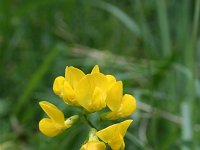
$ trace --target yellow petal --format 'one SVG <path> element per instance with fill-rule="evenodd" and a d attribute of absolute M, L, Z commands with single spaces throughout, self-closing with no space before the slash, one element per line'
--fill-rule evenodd
<path fill-rule="evenodd" d="M 64 101 L 68 104 L 72 105 L 76 105 L 77 107 L 78 103 L 76 100 L 76 95 L 74 90 L 71 85 L 70 85 L 68 81 L 65 81 L 64 84 L 63 93 L 63 97 L 62 97 Z"/>
<path fill-rule="evenodd" d="M 54 123 L 51 119 L 47 118 L 42 119 L 39 123 L 39 128 L 41 132 L 45 135 L 49 137 L 53 137 L 57 135 L 61 132 L 62 132 L 62 129 L 59 129 L 55 127 Z"/>
<path fill-rule="evenodd" d="M 94 110 L 90 110 L 93 103 L 93 99 L 98 96 L 100 97 L 100 95 L 102 96 L 102 102 L 104 98 L 104 94 L 103 96 L 101 95 L 99 91 L 102 91 L 102 93 L 105 93 L 107 86 L 107 82 L 106 78 L 103 74 L 99 73 L 94 73 L 96 74 L 87 74 L 77 85 L 75 89 L 75 91 L 77 95 L 77 100 L 79 104 L 87 110 L 89 111 L 93 111 Z M 98 92 L 96 91 L 94 95 L 93 95 L 95 88 L 99 87 L 97 88 L 99 88 Z"/>
<path fill-rule="evenodd" d="M 106 75 L 106 77 L 108 81 L 108 89 L 110 89 L 116 81 L 115 77 L 112 75 Z"/>
<path fill-rule="evenodd" d="M 115 125 L 112 125 L 108 127 L 97 132 L 96 133 L 97 136 L 106 143 L 108 143 L 108 141 L 110 141 L 113 137 L 113 135 L 114 137 L 116 133 L 117 135 L 118 124 L 113 124 Z"/>
<path fill-rule="evenodd" d="M 107 81 L 108 83 L 106 76 L 101 73 L 96 73 L 94 74 L 89 74 L 87 75 L 89 80 L 87 81 L 89 82 L 88 85 L 89 83 L 92 90 L 93 90 L 97 87 L 99 87 L 102 91 L 106 91 L 107 89 L 107 83 L 108 85 Z"/>
<path fill-rule="evenodd" d="M 41 107 L 50 118 L 57 126 L 57 128 L 63 128 L 64 124 L 64 114 L 54 105 L 48 102 L 44 101 L 40 102 L 39 103 L 39 104 Z"/>
<path fill-rule="evenodd" d="M 60 96 L 61 97 L 64 84 L 65 78 L 61 76 L 57 77 L 54 81 L 53 86 L 53 90 L 55 94 Z"/>
<path fill-rule="evenodd" d="M 98 111 L 105 107 L 106 107 L 106 101 L 105 103 L 106 97 L 105 91 L 104 93 L 100 88 L 96 87 L 93 94 L 92 99 L 92 106 L 91 110 L 93 107 L 94 111 Z"/>
<path fill-rule="evenodd" d="M 82 71 L 74 67 L 70 66 L 71 67 L 66 67 L 65 74 L 65 78 L 69 83 L 72 87 L 74 89 L 77 84 L 85 75 Z"/>
<path fill-rule="evenodd" d="M 126 133 L 128 128 L 132 122 L 134 120 L 126 120 L 118 124 L 119 125 L 119 129 L 118 127 L 119 132 L 122 136 L 123 137 L 124 137 Z"/>
<path fill-rule="evenodd" d="M 118 134 L 118 136 L 112 138 L 108 143 L 109 145 L 112 149 L 113 150 L 124 150 L 125 146 L 124 140 L 122 136 L 123 135 Z"/>
<path fill-rule="evenodd" d="M 97 65 L 96 64 L 92 70 L 91 74 L 98 73 L 100 73 L 99 66 Z"/>
<path fill-rule="evenodd" d="M 122 101 L 119 111 L 121 117 L 126 117 L 132 114 L 136 109 L 136 102 L 135 98 L 131 95 L 127 94 L 125 94 L 122 99 Z"/>
<path fill-rule="evenodd" d="M 121 81 L 119 81 L 115 83 L 114 84 L 110 89 L 107 94 L 107 97 L 106 102 L 108 107 L 113 111 L 114 111 L 118 110 L 121 104 L 122 97 L 123 91 L 123 87 L 121 86 L 123 86 Z"/>
<path fill-rule="evenodd" d="M 86 109 L 89 109 L 89 104 L 91 104 L 91 100 L 93 91 L 94 90 L 92 86 L 91 88 L 90 82 L 90 78 L 89 76 L 91 75 L 86 75 L 77 85 L 75 89 L 75 91 L 77 95 L 77 100 L 80 105 Z"/>
<path fill-rule="evenodd" d="M 106 146 L 103 142 L 97 141 L 90 141 L 92 142 L 88 142 L 82 146 L 80 150 L 106 150 Z"/>

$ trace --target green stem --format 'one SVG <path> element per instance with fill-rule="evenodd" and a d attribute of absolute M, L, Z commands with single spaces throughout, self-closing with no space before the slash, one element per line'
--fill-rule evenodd
<path fill-rule="evenodd" d="M 200 13 L 199 15 L 200 9 L 200 0 L 196 0 L 195 5 L 195 9 L 193 21 L 193 31 L 192 38 L 195 45 L 196 43 L 198 30 L 199 18 Z"/>
<path fill-rule="evenodd" d="M 85 112 L 83 115 L 85 119 L 86 123 L 87 122 L 89 126 L 97 130 L 98 130 L 92 123 L 88 118 L 87 114 Z"/>

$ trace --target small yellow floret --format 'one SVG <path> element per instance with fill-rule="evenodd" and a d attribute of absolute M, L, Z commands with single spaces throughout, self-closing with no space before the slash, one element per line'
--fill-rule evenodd
<path fill-rule="evenodd" d="M 132 121 L 133 120 L 127 120 L 125 121 L 124 121 L 120 123 L 112 125 L 108 127 L 97 132 L 96 133 L 97 136 L 106 143 L 108 143 L 109 146 L 114 150 L 124 150 L 125 146 L 124 141 L 124 139 L 123 139 L 126 133 L 126 132 Z"/>
<path fill-rule="evenodd" d="M 69 67 L 67 66 L 65 70 L 65 78 L 61 76 L 57 77 L 54 82 L 53 87 L 53 89 L 54 93 L 64 100 L 64 102 L 70 105 L 79 106 L 79 105 L 76 99 L 76 94 L 74 90 L 76 86 L 85 75 L 82 71 L 76 68 L 71 66 Z"/>
<path fill-rule="evenodd" d="M 135 111 L 136 107 L 136 101 L 134 97 L 132 95 L 126 94 L 123 97 L 123 85 L 121 81 L 118 81 L 113 84 L 113 85 L 109 90 L 107 93 L 107 97 L 106 102 L 107 105 L 111 111 L 112 112 L 108 112 L 102 115 L 102 119 L 114 120 L 120 118 L 128 117 L 130 115 Z"/>
<path fill-rule="evenodd" d="M 91 130 L 89 134 L 89 140 L 83 145 L 82 146 L 80 150 L 106 150 L 106 144 L 105 146 L 104 142 L 101 142 L 99 141 L 97 136 L 96 135 L 96 131 L 95 129 L 91 129 Z"/>
<path fill-rule="evenodd" d="M 41 107 L 45 112 L 48 116 L 50 118 L 43 118 L 39 123 L 39 128 L 42 133 L 49 137 L 53 137 L 57 135 L 67 128 L 71 127 L 74 122 L 78 119 L 78 116 L 76 115 L 69 118 L 65 121 L 64 115 L 62 111 L 61 111 L 54 105 L 48 102 L 44 101 L 43 101 L 39 103 Z"/>

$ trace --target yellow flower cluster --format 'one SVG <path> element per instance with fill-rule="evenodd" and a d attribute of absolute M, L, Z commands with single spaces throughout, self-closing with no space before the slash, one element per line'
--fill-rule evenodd
<path fill-rule="evenodd" d="M 122 81 L 117 81 L 115 77 L 111 75 L 106 75 L 100 72 L 98 65 L 95 65 L 90 74 L 86 74 L 80 70 L 76 68 L 71 66 L 66 68 L 65 73 L 65 77 L 61 76 L 57 77 L 54 82 L 53 87 L 53 92 L 66 102 L 65 103 L 81 109 L 88 113 L 96 112 L 108 107 L 110 111 L 105 113 L 101 115 L 101 118 L 105 120 L 115 120 L 120 118 L 124 118 L 129 116 L 135 111 L 136 107 L 136 102 L 135 98 L 131 95 L 127 94 L 123 95 L 123 88 Z M 112 125 L 106 128 L 99 131 L 92 130 L 89 135 L 89 140 L 81 148 L 81 150 L 102 150 L 106 149 L 104 142 L 108 144 L 113 150 L 123 150 L 125 146 L 123 138 L 129 125 L 131 124 L 132 120 L 127 120 L 120 123 Z M 47 136 L 52 137 L 57 135 L 74 124 L 79 117 L 78 115 L 71 116 L 71 117 L 65 120 L 64 114 L 57 107 L 52 104 L 45 101 L 39 103 L 42 108 L 49 117 L 50 118 L 45 118 L 40 121 L 39 126 L 40 131 Z M 99 137 L 103 142 L 99 141 Z"/>

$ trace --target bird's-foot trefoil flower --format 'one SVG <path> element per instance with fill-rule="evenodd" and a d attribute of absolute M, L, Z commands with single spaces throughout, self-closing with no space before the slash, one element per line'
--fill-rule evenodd
<path fill-rule="evenodd" d="M 59 110 L 56 106 L 50 103 L 45 101 L 42 101 L 39 103 L 41 107 L 45 112 L 48 116 L 50 118 L 43 118 L 39 123 L 39 128 L 41 132 L 47 136 L 52 137 L 56 136 L 64 130 L 71 127 L 76 120 L 78 119 L 78 115 L 73 116 L 65 120 L 63 112 Z"/>
<path fill-rule="evenodd" d="M 107 94 L 107 96 L 106 103 L 109 108 L 111 111 L 112 112 L 108 112 L 102 115 L 102 119 L 115 120 L 119 118 L 123 118 L 128 116 L 132 114 L 135 111 L 136 107 L 136 102 L 135 98 L 131 95 L 127 94 L 123 95 L 123 86 L 122 81 L 116 81 L 109 90 Z"/>
<path fill-rule="evenodd" d="M 104 142 L 99 141 L 98 137 L 96 135 L 96 131 L 93 127 L 90 131 L 89 136 L 89 138 L 87 142 L 83 145 L 82 146 L 80 150 L 106 150 L 106 144 L 105 146 Z"/>
<path fill-rule="evenodd" d="M 107 79 L 104 74 L 99 73 L 95 73 L 93 74 L 87 74 L 77 85 L 75 89 L 75 91 L 77 95 L 77 100 L 78 102 L 86 111 L 91 112 L 95 112 L 100 110 L 106 107 L 106 101 Z"/>
<path fill-rule="evenodd" d="M 76 68 L 71 66 L 69 67 L 67 66 L 65 70 L 65 77 L 61 76 L 57 77 L 54 82 L 53 87 L 53 89 L 54 93 L 64 100 L 64 102 L 70 105 L 79 106 L 79 102 L 78 104 L 76 95 L 77 96 L 74 90 L 76 86 L 79 82 L 85 75 L 82 71 Z"/>
<path fill-rule="evenodd" d="M 125 121 L 124 121 L 120 123 L 112 125 L 108 127 L 97 132 L 96 133 L 97 136 L 106 143 L 108 143 L 108 144 L 112 149 L 113 150 L 124 150 L 125 146 L 124 139 L 124 135 L 125 137 L 126 132 L 132 121 L 133 120 L 127 120 Z"/>

